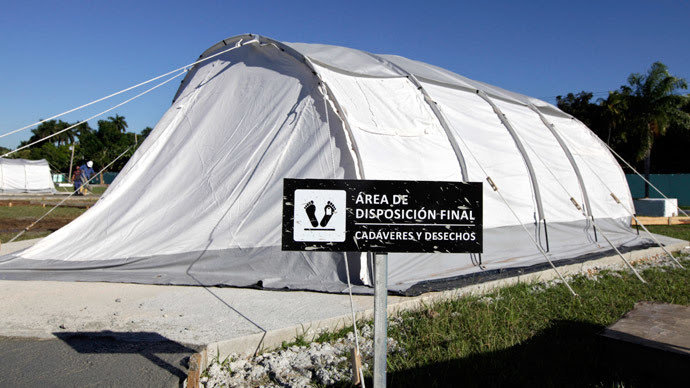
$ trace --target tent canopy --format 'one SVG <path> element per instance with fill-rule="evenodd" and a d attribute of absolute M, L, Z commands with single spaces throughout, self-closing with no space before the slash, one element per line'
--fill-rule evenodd
<path fill-rule="evenodd" d="M 56 192 L 48 162 L 44 159 L 38 160 L 12 159 L 0 158 L 0 193 L 54 193 Z"/>
<path fill-rule="evenodd" d="M 623 172 L 601 141 L 581 122 L 543 101 L 472 80 L 434 66 L 393 55 L 376 55 L 349 48 L 316 44 L 284 43 L 256 35 L 243 35 L 223 40 L 205 51 L 200 58 L 216 56 L 191 68 L 177 92 L 173 104 L 97 204 L 79 218 L 27 250 L 0 258 L 0 278 L 33 278 L 173 284 L 252 286 L 341 292 L 346 288 L 345 263 L 364 293 L 371 284 L 371 260 L 366 254 L 346 253 L 281 252 L 282 178 L 423 180 L 495 182 L 506 201 L 484 183 L 484 253 L 480 256 L 465 254 L 390 254 L 389 259 L 389 290 L 402 293 L 450 286 L 478 276 L 539 268 L 546 262 L 530 238 L 536 240 L 558 264 L 608 253 L 610 248 L 597 235 L 591 219 L 618 246 L 631 248 L 649 243 L 631 232 L 628 210 L 633 204 Z M 611 192 L 621 200 L 622 206 L 612 200 Z"/>

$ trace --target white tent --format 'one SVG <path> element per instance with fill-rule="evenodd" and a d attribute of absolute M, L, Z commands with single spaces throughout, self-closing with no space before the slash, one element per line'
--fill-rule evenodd
<path fill-rule="evenodd" d="M 624 174 L 600 140 L 579 121 L 546 102 L 472 80 L 431 65 L 396 56 L 376 55 L 348 48 L 315 44 L 285 43 L 254 35 L 242 35 L 221 41 L 204 52 L 200 59 L 218 55 L 193 67 L 186 76 L 170 108 L 98 203 L 82 216 L 29 249 L 0 258 L 0 279 L 35 278 L 173 284 L 225 285 L 318 290 L 339 292 L 345 289 L 345 253 L 281 252 L 282 179 L 297 178 L 480 181 L 484 183 L 484 254 L 480 256 L 465 254 L 389 254 L 389 287 L 392 291 L 414 293 L 546 266 L 544 258 L 531 239 L 535 239 L 558 265 L 613 252 L 599 234 L 604 233 L 621 249 L 648 244 L 631 230 L 629 210 L 633 205 Z M 371 263 L 366 254 L 347 254 L 353 280 L 364 292 L 371 283 Z M 505 200 L 487 182 L 487 176 L 496 184 Z"/>
<path fill-rule="evenodd" d="M 56 191 L 53 183 L 49 165 L 45 159 L 38 160 L 12 159 L 0 158 L 0 194 L 9 193 L 13 194 L 18 193 L 55 193 Z"/>

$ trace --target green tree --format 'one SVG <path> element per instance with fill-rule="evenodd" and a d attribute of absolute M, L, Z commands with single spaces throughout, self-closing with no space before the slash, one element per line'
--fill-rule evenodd
<path fill-rule="evenodd" d="M 600 113 L 597 105 L 590 102 L 593 96 L 591 92 L 582 91 L 576 94 L 569 93 L 564 97 L 560 95 L 556 97 L 557 105 L 560 109 L 576 117 L 586 125 L 591 128 L 592 128 L 597 120 Z"/>
<path fill-rule="evenodd" d="M 146 138 L 147 138 L 153 129 L 152 128 L 147 126 L 147 127 L 142 130 L 141 132 L 141 136 L 142 140 L 139 142 L 141 142 Z"/>
<path fill-rule="evenodd" d="M 628 85 L 621 86 L 620 94 L 625 100 L 625 133 L 637 161 L 644 160 L 644 173 L 648 180 L 651 167 L 651 152 L 655 139 L 665 135 L 669 126 L 673 125 L 690 130 L 690 115 L 681 109 L 687 104 L 687 96 L 676 94 L 680 89 L 687 89 L 687 82 L 682 78 L 675 77 L 669 73 L 667 66 L 660 62 L 655 62 L 648 71 L 646 75 L 634 73 L 628 77 Z M 649 197 L 649 186 L 645 184 L 645 197 Z"/>
<path fill-rule="evenodd" d="M 602 139 L 610 138 L 610 133 L 607 133 L 607 126 L 604 122 L 606 108 L 598 104 L 591 102 L 593 95 L 591 92 L 582 91 L 576 94 L 568 93 L 565 97 L 561 96 L 556 97 L 558 107 L 562 110 L 576 117 Z"/>
<path fill-rule="evenodd" d="M 101 168 L 107 165 L 111 162 L 129 147 L 135 144 L 135 138 L 134 133 L 126 132 L 123 133 L 117 123 L 119 120 L 114 120 L 112 117 L 107 120 L 98 120 L 98 130 L 83 133 L 79 138 L 80 145 L 78 154 L 74 157 L 81 163 L 91 159 L 97 167 Z M 128 153 L 114 163 L 108 170 L 119 171 L 126 163 L 133 153 L 134 147 Z M 124 121 L 124 117 L 117 115 L 122 121 Z"/>
<path fill-rule="evenodd" d="M 607 99 L 600 99 L 595 103 L 591 101 L 592 93 L 583 91 L 577 94 L 569 93 L 565 96 L 557 96 L 557 104 L 560 109 L 576 117 L 584 123 L 621 156 L 648 174 L 651 170 L 651 152 L 652 146 L 660 151 L 655 151 L 654 161 L 655 165 L 654 170 L 660 172 L 690 172 L 690 165 L 677 163 L 673 158 L 683 146 L 690 143 L 690 97 L 677 93 L 686 87 L 685 80 L 670 75 L 666 66 L 658 62 L 652 65 L 646 75 L 631 74 L 627 84 L 614 91 L 610 91 Z"/>
<path fill-rule="evenodd" d="M 114 124 L 114 125 L 117 130 L 122 133 L 125 133 L 128 127 L 128 125 L 126 121 L 124 116 L 121 116 L 117 114 L 113 117 L 111 116 L 107 118 Z"/>

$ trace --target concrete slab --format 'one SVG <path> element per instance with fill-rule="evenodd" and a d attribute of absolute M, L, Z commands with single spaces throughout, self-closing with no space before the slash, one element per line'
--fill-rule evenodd
<path fill-rule="evenodd" d="M 27 248 L 32 246 L 36 243 L 42 239 L 40 238 L 34 239 L 24 240 L 7 244 L 0 244 L 0 256 L 7 254 Z"/>
<path fill-rule="evenodd" d="M 37 281 L 0 281 L 0 336 L 48 338 L 60 337 L 61 333 L 100 332 L 133 333 L 153 333 L 176 343 L 206 348 L 210 359 L 227 356 L 232 353 L 253 353 L 260 348 L 272 348 L 303 334 L 309 338 L 321 329 L 332 329 L 351 324 L 350 306 L 348 295 L 292 291 L 288 292 L 233 288 L 214 288 L 106 283 Z M 471 293 L 478 294 L 511 284 L 555 279 L 556 275 L 551 269 L 515 277 L 497 280 L 450 291 L 425 294 L 417 297 L 388 296 L 389 313 L 422 307 L 426 304 Z M 612 256 L 583 263 L 560 267 L 561 273 L 568 274 L 580 273 L 595 268 L 622 268 L 623 262 L 618 256 Z M 358 318 L 371 317 L 373 312 L 373 295 L 355 295 L 353 299 Z M 625 254 L 632 262 L 663 254 L 661 248 L 650 248 Z M 687 242 L 664 238 L 670 249 L 679 250 L 688 246 Z M 3 245 L 3 252 L 15 249 L 14 243 Z"/>
<path fill-rule="evenodd" d="M 670 304 L 646 302 L 635 303 L 634 309 L 626 314 L 623 318 L 607 328 L 602 334 L 607 337 L 634 343 L 650 347 L 678 353 L 690 356 L 690 306 L 683 306 Z"/>

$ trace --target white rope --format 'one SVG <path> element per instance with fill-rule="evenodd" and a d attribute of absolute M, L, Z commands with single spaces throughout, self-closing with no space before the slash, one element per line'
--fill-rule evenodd
<path fill-rule="evenodd" d="M 49 135 L 43 138 L 28 144 L 6 153 L 0 156 L 0 158 L 8 156 L 21 150 L 32 146 L 45 140 L 55 136 L 69 130 L 74 128 L 90 120 L 100 116 L 111 111 L 132 101 L 162 86 L 176 78 L 186 73 L 183 71 L 178 74 L 151 88 L 114 106 L 77 123 L 64 129 Z"/>
<path fill-rule="evenodd" d="M 355 339 L 355 344 L 358 354 L 361 356 L 360 344 L 358 339 L 359 335 L 357 329 L 356 318 L 353 301 L 351 284 L 350 279 L 349 264 L 346 252 L 344 255 L 345 259 L 346 277 L 347 277 L 348 289 L 352 319 L 353 323 L 353 327 Z M 362 367 L 359 371 L 360 376 L 360 380 L 363 388 L 365 388 L 363 372 Z"/>
<path fill-rule="evenodd" d="M 576 202 L 572 202 L 574 198 L 573 196 L 551 169 L 548 165 L 532 147 L 530 143 L 523 140 L 523 143 L 527 145 L 532 152 L 543 165 L 556 181 L 564 191 L 570 198 L 572 204 L 577 208 Z M 642 283 L 646 283 L 646 282 L 632 265 L 622 254 L 619 250 L 613 243 L 606 235 L 603 231 L 603 229 L 599 227 L 599 231 L 604 238 L 615 251 L 624 262 Z M 580 208 L 585 219 L 589 218 L 586 214 L 583 208 Z M 597 226 L 593 216 L 591 220 L 594 226 L 597 227 Z"/>
<path fill-rule="evenodd" d="M 616 157 L 622 161 L 634 172 L 647 183 L 652 187 L 661 195 L 666 199 L 669 199 L 662 191 L 655 186 L 641 174 L 629 163 L 613 150 L 609 145 L 602 141 L 601 143 L 605 145 Z M 682 213 L 687 217 L 690 217 L 683 209 L 682 210 L 678 204 L 676 206 L 678 211 Z"/>
<path fill-rule="evenodd" d="M 538 249 L 541 254 L 546 260 L 564 283 L 569 290 L 574 296 L 579 296 L 572 288 L 567 281 L 556 267 L 543 249 L 523 224 L 522 221 L 503 196 L 487 172 L 463 139 L 461 135 L 457 137 L 463 144 L 472 158 L 473 158 L 483 173 L 495 192 L 499 195 L 500 199 L 503 201 L 530 239 Z"/>
<path fill-rule="evenodd" d="M 623 208 L 645 231 L 665 253 L 669 255 L 674 262 L 681 268 L 684 268 L 680 263 L 664 246 L 646 227 L 644 224 L 642 224 L 632 211 L 625 206 L 617 197 L 606 183 L 584 158 L 578 154 L 573 154 L 578 156 L 590 170 L 600 181 L 605 188 L 609 191 L 611 198 Z"/>
<path fill-rule="evenodd" d="M 355 341 L 355 346 L 357 350 L 357 355 L 361 357 L 361 350 L 359 342 L 359 337 L 356 320 L 356 316 L 354 307 L 350 277 L 349 264 L 347 256 L 347 252 L 344 255 L 345 260 L 346 274 L 348 286 L 348 290 L 353 326 Z M 322 82 L 320 90 L 324 98 L 324 105 L 327 127 L 330 131 L 330 125 L 328 109 L 329 110 L 328 102 L 329 100 L 326 86 Z M 366 388 L 365 385 L 364 377 L 362 368 L 359 368 L 359 375 L 362 388 Z M 332 164 L 334 169 L 334 178 L 336 178 L 335 161 L 333 158 L 333 152 L 331 151 Z M 356 362 L 354 359 L 352 363 Z M 330 145 L 330 138 L 329 143 Z"/>
<path fill-rule="evenodd" d="M 498 188 L 494 186 L 495 187 L 495 191 L 500 197 L 506 205 L 510 211 L 516 218 L 518 220 L 519 224 L 529 237 L 532 242 L 533 242 L 540 252 L 567 287 L 574 296 L 578 296 L 563 276 L 550 259 L 547 254 L 534 238 L 533 238 L 531 234 L 520 220 L 518 216 L 507 202 Z M 486 177 L 490 179 L 488 175 Z"/>
<path fill-rule="evenodd" d="M 0 135 L 0 138 L 2 138 L 27 129 L 34 126 L 76 111 L 94 104 L 126 92 L 157 80 L 182 70 L 187 71 L 187 69 L 200 63 L 233 50 L 241 46 L 242 39 L 240 39 L 235 46 L 226 50 L 220 52 L 187 65 L 178 68 L 148 80 L 101 98 L 80 106 L 58 114 L 46 119 L 41 120 L 31 124 L 4 134 Z"/>
<path fill-rule="evenodd" d="M 40 221 L 52 212 L 79 191 L 79 189 L 75 190 L 43 215 L 24 229 L 10 240 L 7 243 L 13 242 Z M 93 176 L 82 184 L 85 185 L 98 176 L 113 164 L 130 150 L 134 146 L 130 146 L 123 152 L 98 172 L 93 175 Z"/>

